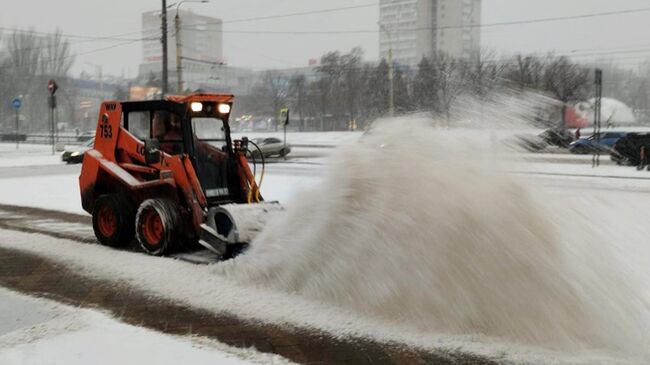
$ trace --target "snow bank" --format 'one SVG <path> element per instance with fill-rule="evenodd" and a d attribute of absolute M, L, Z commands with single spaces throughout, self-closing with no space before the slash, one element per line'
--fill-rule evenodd
<path fill-rule="evenodd" d="M 490 143 L 467 137 L 467 132 L 433 131 L 430 120 L 409 119 L 378 125 L 360 144 L 341 150 L 333 159 L 323 183 L 318 190 L 303 195 L 257 238 L 246 255 L 218 267 L 215 271 L 241 283 L 286 292 L 427 332 L 461 335 L 479 334 L 512 342 L 568 351 L 605 350 L 620 354 L 647 356 L 647 308 L 640 293 L 628 283 L 622 264 L 610 258 L 607 246 L 584 219 L 569 210 L 546 211 L 543 206 L 550 197 L 535 196 L 513 177 L 497 173 L 501 165 L 490 156 Z M 569 232 L 562 224 L 566 219 L 575 223 Z"/>

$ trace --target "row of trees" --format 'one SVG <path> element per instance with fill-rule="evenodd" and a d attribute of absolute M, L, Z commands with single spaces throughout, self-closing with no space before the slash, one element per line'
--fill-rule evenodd
<path fill-rule="evenodd" d="M 69 94 L 69 80 L 68 75 L 74 61 L 74 56 L 71 51 L 69 42 L 62 35 L 60 31 L 50 34 L 41 36 L 32 31 L 17 31 L 0 38 L 0 42 L 4 45 L 5 56 L 0 61 L 0 129 L 6 131 L 13 131 L 14 114 L 10 102 L 15 98 L 20 97 L 23 101 L 21 128 L 23 132 L 45 131 L 49 129 L 47 117 L 47 80 L 56 78 L 61 90 L 58 95 L 59 109 L 65 119 L 72 120 L 74 111 L 73 100 Z"/>
<path fill-rule="evenodd" d="M 547 95 L 563 105 L 591 98 L 593 91 L 593 68 L 573 62 L 566 57 L 551 55 L 521 55 L 504 59 L 491 52 L 483 52 L 480 57 L 471 61 L 455 59 L 442 54 L 430 59 L 424 58 L 414 67 L 394 64 L 394 104 L 396 113 L 427 111 L 450 120 L 456 105 L 467 97 L 483 102 L 506 91 L 531 91 Z M 261 74 L 250 95 L 238 95 L 238 110 L 249 114 L 273 116 L 283 107 L 291 107 L 294 123 L 301 129 L 328 130 L 360 129 L 376 118 L 387 114 L 389 102 L 388 64 L 384 59 L 377 63 L 365 62 L 362 48 L 354 48 L 348 53 L 330 52 L 322 56 L 319 67 L 297 71 L 266 71 Z M 49 129 L 47 122 L 47 79 L 55 78 L 61 87 L 58 95 L 60 119 L 79 126 L 79 105 L 75 105 L 75 91 L 68 76 L 74 60 L 69 44 L 58 31 L 48 35 L 39 35 L 32 31 L 17 31 L 0 38 L 0 132 L 12 132 L 14 115 L 9 102 L 16 97 L 22 97 L 24 107 L 21 111 L 24 132 L 43 132 Z M 621 69 L 612 64 L 599 64 L 604 71 L 604 95 L 618 99 L 632 107 L 640 121 L 650 122 L 650 62 L 637 70 Z M 156 85 L 156 75 L 142 76 L 146 85 Z M 118 89 L 115 97 L 123 99 L 128 98 L 128 90 Z M 561 116 L 565 114 L 558 111 L 557 117 L 547 122 L 562 124 Z"/>
<path fill-rule="evenodd" d="M 443 55 L 430 59 L 425 58 L 414 68 L 395 64 L 394 70 L 394 104 L 396 113 L 427 111 L 449 120 L 460 97 L 465 101 L 467 96 L 479 101 L 486 101 L 501 91 L 533 91 L 555 99 L 559 105 L 566 105 L 589 99 L 593 94 L 593 68 L 573 62 L 566 57 L 550 54 L 542 56 L 532 55 L 520 55 L 507 59 L 498 59 L 494 53 L 484 52 L 480 58 L 472 61 L 460 60 Z M 388 66 L 385 59 L 374 65 L 363 61 L 363 52 L 359 47 L 347 53 L 333 52 L 325 54 L 315 72 L 289 74 L 279 71 L 266 71 L 260 78 L 250 99 L 245 108 L 249 112 L 270 115 L 284 106 L 290 106 L 300 129 L 335 130 L 361 128 L 377 117 L 387 114 L 389 102 Z M 622 100 L 636 110 L 642 120 L 650 108 L 650 68 L 640 72 L 620 70 L 611 65 L 605 68 L 605 95 Z M 548 124 L 563 125 L 564 110 L 558 110 L 553 120 L 547 120 Z"/>

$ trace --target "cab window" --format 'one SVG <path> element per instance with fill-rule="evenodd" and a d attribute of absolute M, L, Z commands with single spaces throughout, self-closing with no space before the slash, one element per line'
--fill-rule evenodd
<path fill-rule="evenodd" d="M 220 149 L 226 144 L 225 134 L 223 130 L 223 122 L 216 118 L 209 118 L 192 118 L 192 126 L 196 140 L 210 144 Z"/>
<path fill-rule="evenodd" d="M 151 138 L 150 126 L 151 124 L 151 113 L 148 111 L 139 111 L 137 112 L 132 112 L 128 113 L 128 131 L 136 137 L 141 140 Z"/>

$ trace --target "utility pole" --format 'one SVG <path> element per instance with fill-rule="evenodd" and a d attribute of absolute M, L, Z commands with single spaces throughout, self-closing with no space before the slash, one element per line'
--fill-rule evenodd
<path fill-rule="evenodd" d="M 389 46 L 387 58 L 388 66 L 389 97 L 388 106 L 389 112 L 389 116 L 394 116 L 394 76 L 392 50 L 393 52 L 392 36 L 391 32 L 380 22 L 379 25 L 382 30 L 387 34 L 389 42 Z"/>
<path fill-rule="evenodd" d="M 22 95 L 12 100 L 12 108 L 14 109 L 15 113 L 15 132 L 16 148 L 18 151 L 19 147 L 19 109 L 21 108 L 22 104 Z"/>
<path fill-rule="evenodd" d="M 162 36 L 161 40 L 162 44 L 162 90 L 163 98 L 168 92 L 168 59 L 167 24 L 167 4 L 166 0 L 162 0 L 162 13 L 161 17 L 162 25 L 161 23 Z"/>
<path fill-rule="evenodd" d="M 600 146 L 601 135 L 600 137 L 601 129 L 601 117 L 602 95 L 602 69 L 595 69 L 595 91 L 594 114 L 594 135 L 596 146 Z M 597 167 L 600 163 L 600 150 L 596 147 L 593 157 L 592 163 L 592 167 Z"/>
<path fill-rule="evenodd" d="M 50 95 L 48 98 L 48 105 L 50 109 L 50 115 L 51 135 L 52 151 L 52 155 L 54 155 L 56 150 L 57 134 L 57 127 L 55 117 L 55 110 L 57 106 L 55 93 L 58 89 L 58 84 L 52 79 L 48 81 L 47 88 Z"/>
<path fill-rule="evenodd" d="M 18 134 L 19 128 L 19 109 L 15 109 L 15 134 L 16 146 L 16 150 L 20 149 L 19 148 L 19 132 Z"/>
<path fill-rule="evenodd" d="M 176 54 L 177 88 L 177 93 L 182 95 L 183 91 L 182 70 L 182 44 L 181 40 L 180 31 L 181 30 L 179 12 L 177 7 L 175 18 L 175 27 L 176 49 Z"/>
<path fill-rule="evenodd" d="M 391 45 L 388 51 L 388 70 L 389 92 L 389 114 L 391 117 L 394 116 L 394 77 L 393 68 L 392 45 L 392 41 Z"/>

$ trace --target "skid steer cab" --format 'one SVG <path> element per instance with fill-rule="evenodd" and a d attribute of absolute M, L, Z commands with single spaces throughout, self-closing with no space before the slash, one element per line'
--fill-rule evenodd
<path fill-rule="evenodd" d="M 212 94 L 197 94 L 183 97 L 169 97 L 164 100 L 130 102 L 108 101 L 101 104 L 94 148 L 86 152 L 79 181 L 83 209 L 91 214 L 95 235 L 101 244 L 114 247 L 129 245 L 135 237 L 143 250 L 152 255 L 165 255 L 176 251 L 190 249 L 198 243 L 222 257 L 228 256 L 250 242 L 261 230 L 269 217 L 282 209 L 278 203 L 264 203 L 260 189 L 245 157 L 253 143 L 245 139 L 233 141 L 230 134 L 229 119 L 234 97 L 230 95 Z"/>

